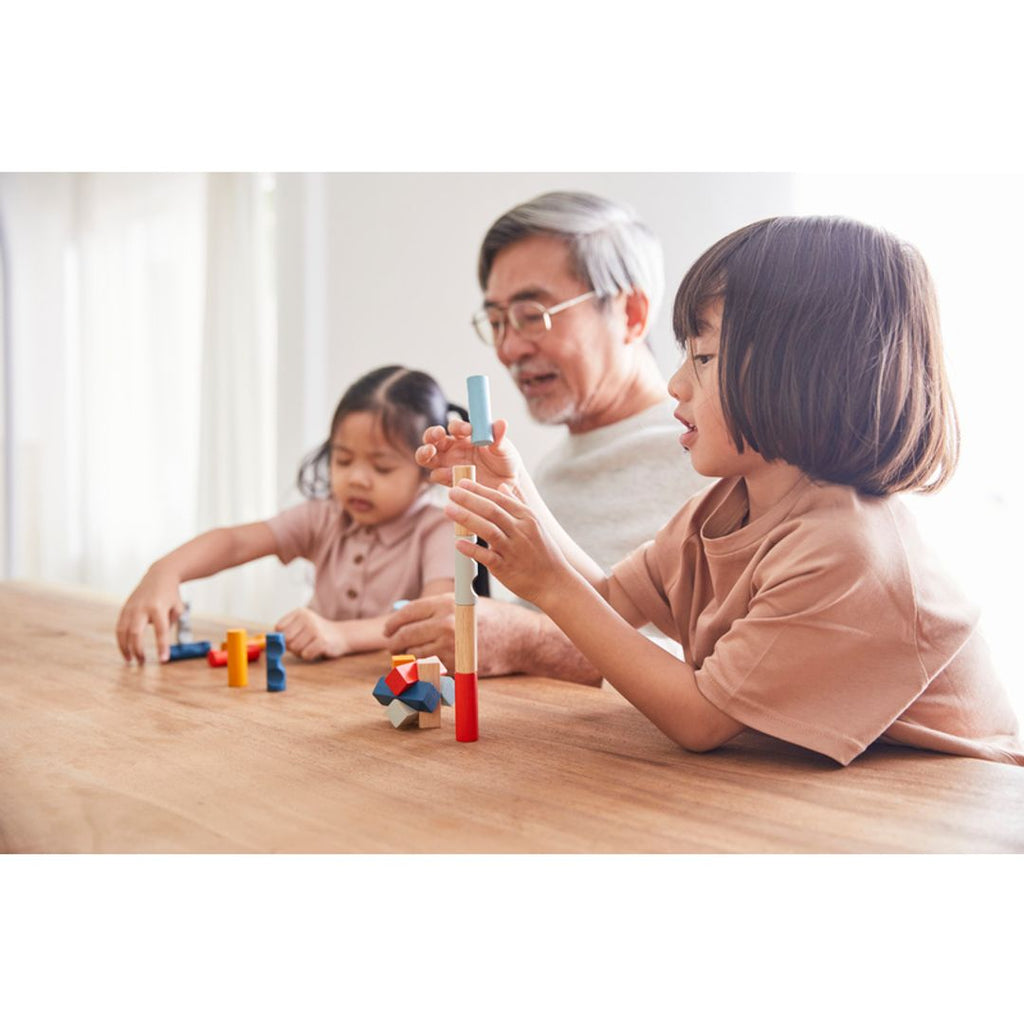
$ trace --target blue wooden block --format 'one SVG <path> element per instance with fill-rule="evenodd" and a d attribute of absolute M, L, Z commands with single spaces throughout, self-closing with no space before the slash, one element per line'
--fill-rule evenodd
<path fill-rule="evenodd" d="M 211 645 L 208 641 L 183 644 L 175 644 L 170 646 L 170 661 L 174 661 L 181 660 L 204 657 L 209 652 Z"/>
<path fill-rule="evenodd" d="M 440 703 L 441 695 L 437 688 L 428 682 L 421 680 L 406 689 L 398 698 L 408 706 L 419 711 L 431 712 L 435 711 Z"/>
<path fill-rule="evenodd" d="M 388 705 L 395 699 L 395 695 L 387 684 L 385 676 L 381 676 L 378 680 L 373 690 L 373 696 L 383 705 Z"/>
<path fill-rule="evenodd" d="M 286 671 L 280 662 L 285 650 L 284 635 L 279 632 L 267 632 L 265 638 L 266 669 L 267 677 L 267 690 L 273 692 L 280 692 L 286 690 Z"/>
<path fill-rule="evenodd" d="M 454 678 L 447 676 L 442 676 L 440 680 L 440 686 L 441 700 L 443 704 L 450 707 L 455 705 L 455 687 Z"/>
<path fill-rule="evenodd" d="M 489 381 L 487 375 L 474 375 L 467 378 L 468 401 L 471 426 L 471 443 L 476 446 L 492 444 L 494 440 L 491 417 L 489 387 Z"/>

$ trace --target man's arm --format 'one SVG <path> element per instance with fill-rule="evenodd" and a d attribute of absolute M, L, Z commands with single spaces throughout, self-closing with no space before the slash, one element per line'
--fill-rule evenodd
<path fill-rule="evenodd" d="M 481 597 L 476 604 L 478 647 L 478 672 L 480 676 L 508 675 L 521 673 L 544 676 L 597 686 L 602 682 L 601 673 L 574 647 L 552 620 L 542 613 L 508 602 Z M 449 667 L 454 666 L 454 603 L 451 593 L 411 601 L 389 617 L 383 626 L 391 653 L 409 653 L 419 658 L 437 656 Z"/>

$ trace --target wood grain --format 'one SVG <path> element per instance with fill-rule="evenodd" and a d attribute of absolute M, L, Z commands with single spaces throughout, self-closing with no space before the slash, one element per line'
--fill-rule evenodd
<path fill-rule="evenodd" d="M 714 753 L 694 756 L 676 747 L 614 692 L 528 676 L 480 681 L 480 742 L 456 743 L 449 709 L 441 729 L 396 732 L 370 690 L 391 663 L 385 652 L 305 665 L 287 654 L 288 690 L 266 692 L 264 660 L 252 665 L 247 689 L 228 688 L 226 670 L 210 668 L 204 660 L 126 667 L 113 641 L 117 602 L 74 590 L 0 583 L 0 630 L 4 653 L 0 684 L 0 850 L 7 852 L 799 852 L 1024 852 L 1024 772 L 1011 766 L 890 747 L 873 748 L 845 770 L 817 755 L 751 733 Z M 257 624 L 194 619 L 195 640 L 221 641 L 228 626 Z"/>

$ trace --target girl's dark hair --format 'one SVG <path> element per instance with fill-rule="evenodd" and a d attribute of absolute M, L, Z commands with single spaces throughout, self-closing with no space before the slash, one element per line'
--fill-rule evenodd
<path fill-rule="evenodd" d="M 297 477 L 297 486 L 306 498 L 324 498 L 330 495 L 330 462 L 331 444 L 340 423 L 346 415 L 356 412 L 371 412 L 379 415 L 382 431 L 391 444 L 408 449 L 411 455 L 420 444 L 423 432 L 429 426 L 447 424 L 448 412 L 455 412 L 468 421 L 468 412 L 463 408 L 448 402 L 436 381 L 426 373 L 396 365 L 390 365 L 371 371 L 352 384 L 342 396 L 334 413 L 327 440 L 302 460 Z"/>
<path fill-rule="evenodd" d="M 730 234 L 707 250 L 686 274 L 675 298 L 673 325 L 679 343 L 698 334 L 699 315 L 711 299 L 724 300 L 718 368 L 723 414 L 740 452 L 747 444 L 766 459 L 788 461 L 816 480 L 850 485 L 869 495 L 938 490 L 953 474 L 959 455 L 959 428 L 943 361 L 937 307 L 930 276 L 917 250 L 886 232 L 852 220 L 835 217 L 779 217 L 759 221 Z"/>

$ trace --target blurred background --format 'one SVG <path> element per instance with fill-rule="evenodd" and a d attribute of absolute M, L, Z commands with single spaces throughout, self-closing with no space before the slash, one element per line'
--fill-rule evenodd
<path fill-rule="evenodd" d="M 1019 618 L 1022 559 L 1014 531 L 1024 522 L 1024 491 L 1018 471 L 1012 411 L 1018 403 L 1023 334 L 1015 300 L 1024 274 L 1024 176 L 1005 174 L 557 173 L 12 173 L 0 174 L 0 324 L 2 328 L 2 569 L 5 577 L 85 586 L 123 600 L 155 558 L 204 529 L 267 517 L 300 499 L 293 482 L 301 457 L 325 439 L 334 407 L 346 386 L 371 367 L 395 361 L 433 373 L 454 401 L 464 404 L 466 375 L 490 375 L 493 413 L 511 420 L 513 437 L 532 467 L 561 429 L 535 426 L 496 356 L 478 341 L 468 323 L 481 298 L 476 279 L 476 250 L 489 224 L 510 206 L 549 189 L 585 189 L 631 204 L 659 236 L 665 250 L 666 292 L 650 341 L 666 377 L 678 362 L 669 320 L 673 291 L 692 260 L 724 233 L 760 217 L 791 213 L 843 213 L 886 227 L 920 248 L 937 283 L 950 374 L 963 430 L 963 458 L 954 482 L 936 496 L 909 499 L 927 536 L 982 611 L 986 633 L 1019 711 L 1024 715 L 1024 685 L 1012 645 Z M 269 623 L 309 596 L 309 567 L 268 559 L 183 588 L 195 611 Z"/>

